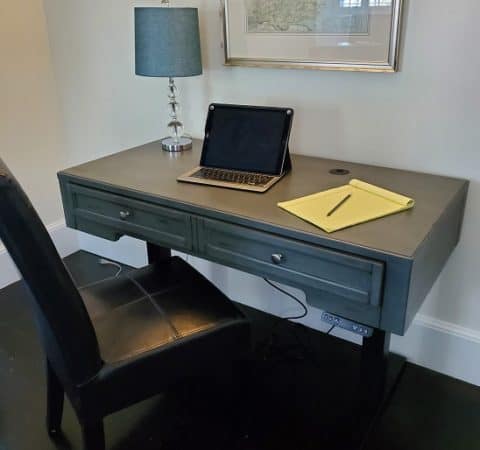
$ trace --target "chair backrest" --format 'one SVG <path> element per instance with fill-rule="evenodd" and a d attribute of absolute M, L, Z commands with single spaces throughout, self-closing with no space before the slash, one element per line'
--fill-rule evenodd
<path fill-rule="evenodd" d="M 93 377 L 102 366 L 97 340 L 94 329 L 80 295 L 60 257 L 46 229 L 25 193 L 6 165 L 0 160 L 0 238 L 20 271 L 33 296 L 35 313 L 48 359 L 64 383 L 79 384 Z"/>

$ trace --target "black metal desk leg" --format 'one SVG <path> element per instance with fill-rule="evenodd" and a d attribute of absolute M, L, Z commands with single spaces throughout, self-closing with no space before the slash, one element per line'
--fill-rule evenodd
<path fill-rule="evenodd" d="M 354 428 L 357 432 L 354 438 L 355 444 L 354 448 L 363 448 L 363 447 L 379 416 L 387 400 L 392 389 L 387 381 L 388 377 L 389 361 L 390 333 L 375 329 L 371 338 L 364 338 L 362 349 L 359 381 L 355 419 L 356 424 Z"/>
<path fill-rule="evenodd" d="M 161 247 L 151 243 L 147 242 L 147 251 L 148 261 L 150 265 L 156 262 L 160 262 L 170 258 L 171 256 L 171 249 L 169 248 Z"/>
<path fill-rule="evenodd" d="M 375 329 L 372 337 L 363 339 L 362 354 L 361 360 L 360 389 L 361 395 L 365 397 L 365 405 L 368 405 L 371 412 L 376 411 L 383 400 L 385 394 L 389 356 L 390 339 L 391 335 L 384 331 Z"/>

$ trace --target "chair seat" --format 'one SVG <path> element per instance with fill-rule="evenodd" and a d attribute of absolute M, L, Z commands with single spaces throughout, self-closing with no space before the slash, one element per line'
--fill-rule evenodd
<path fill-rule="evenodd" d="M 233 305 L 231 301 L 181 258 L 175 257 L 165 262 L 128 272 L 116 278 L 108 279 L 86 287 L 80 290 L 97 335 L 101 357 L 108 364 L 117 364 L 149 352 L 177 346 L 183 341 L 200 333 L 207 334 L 246 321 L 241 312 Z"/>

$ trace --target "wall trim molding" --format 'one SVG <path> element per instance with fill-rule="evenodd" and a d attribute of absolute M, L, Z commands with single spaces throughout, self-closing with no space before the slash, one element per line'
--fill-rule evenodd
<path fill-rule="evenodd" d="M 408 361 L 418 365 L 480 387 L 480 331 L 464 327 L 429 316 L 419 314 L 404 337 L 392 336 L 391 351 L 406 356 Z"/>
<path fill-rule="evenodd" d="M 445 333 L 458 338 L 467 340 L 473 343 L 480 345 L 480 331 L 460 326 L 456 324 L 438 319 L 427 315 L 418 314 L 414 320 L 414 324 L 423 327 L 440 332 L 441 333 Z M 479 353 L 480 356 L 480 350 Z"/>
<path fill-rule="evenodd" d="M 79 245 L 76 231 L 66 227 L 65 220 L 61 219 L 46 226 L 47 229 L 61 257 L 67 256 L 79 250 Z M 5 287 L 19 280 L 20 276 L 4 245 L 0 241 L 0 289 Z"/>

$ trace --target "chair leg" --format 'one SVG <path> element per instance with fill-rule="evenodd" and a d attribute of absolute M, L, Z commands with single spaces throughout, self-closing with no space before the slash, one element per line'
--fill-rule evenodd
<path fill-rule="evenodd" d="M 105 440 L 103 420 L 99 420 L 98 422 L 88 423 L 81 423 L 82 430 L 83 442 L 83 450 L 105 450 Z"/>
<path fill-rule="evenodd" d="M 53 437 L 57 435 L 60 431 L 64 404 L 64 389 L 49 362 L 47 361 L 46 365 L 47 371 L 47 416 L 46 418 L 48 434 Z"/>

